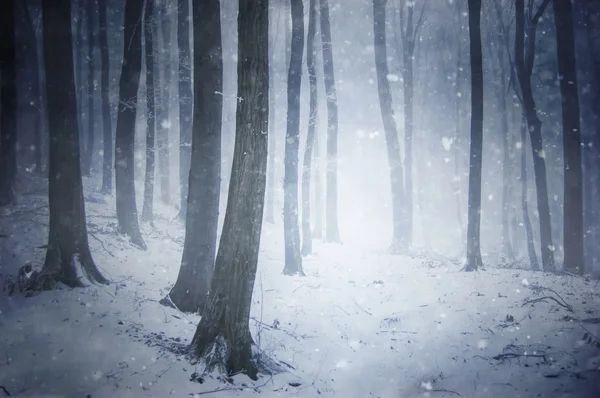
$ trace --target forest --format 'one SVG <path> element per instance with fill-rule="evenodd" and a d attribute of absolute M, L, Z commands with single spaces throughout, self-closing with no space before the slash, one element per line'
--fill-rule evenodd
<path fill-rule="evenodd" d="M 271 396 L 276 397 L 535 397 L 600 398 L 600 0 L 0 0 L 0 396 L 61 397 Z"/>

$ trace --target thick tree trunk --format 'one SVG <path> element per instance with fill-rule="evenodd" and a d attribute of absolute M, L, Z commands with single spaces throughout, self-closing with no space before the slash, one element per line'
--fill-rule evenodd
<path fill-rule="evenodd" d="M 166 204 L 170 204 L 170 159 L 169 136 L 170 128 L 171 124 L 169 111 L 170 97 L 170 70 L 171 66 L 170 57 L 171 36 L 168 4 L 168 0 L 163 0 L 159 7 L 157 29 L 160 33 L 157 39 L 159 44 L 157 55 L 159 61 L 156 66 L 159 68 L 160 79 L 156 88 L 160 93 L 159 99 L 157 99 L 157 143 L 161 201 Z"/>
<path fill-rule="evenodd" d="M 189 0 L 178 0 L 178 22 L 177 37 L 179 57 L 179 80 L 178 84 L 179 90 L 179 124 L 180 140 L 179 167 L 180 189 L 180 209 L 179 216 L 181 220 L 185 220 L 187 213 L 188 181 L 190 169 L 192 138 L 192 119 L 193 105 L 192 78 L 192 65 L 190 45 L 190 25 Z"/>
<path fill-rule="evenodd" d="M 374 41 L 375 63 L 377 74 L 378 93 L 386 140 L 390 177 L 392 204 L 393 237 L 390 249 L 392 253 L 397 253 L 405 249 L 407 244 L 405 227 L 403 217 L 404 194 L 403 185 L 403 169 L 400 154 L 400 148 L 396 123 L 394 117 L 390 84 L 388 78 L 389 72 L 387 62 L 386 35 L 385 31 L 386 17 L 385 5 L 387 0 L 373 0 Z"/>
<path fill-rule="evenodd" d="M 80 137 L 80 153 L 85 155 L 85 130 L 84 126 L 85 116 L 84 100 L 85 96 L 85 91 L 83 67 L 84 49 L 83 32 L 84 0 L 73 0 L 74 4 L 74 8 L 72 16 L 75 20 L 75 28 L 72 39 L 74 44 L 73 49 L 74 50 L 73 54 L 75 66 L 75 73 L 77 96 L 78 115 L 77 114 Z M 85 158 L 81 155 L 81 159 Z"/>
<path fill-rule="evenodd" d="M 110 63 L 108 39 L 107 24 L 107 0 L 99 0 L 99 16 L 99 43 L 101 66 L 100 86 L 101 92 L 101 105 L 103 132 L 103 163 L 102 186 L 102 193 L 107 194 L 112 193 L 113 150 L 112 118 L 110 110 L 111 106 L 110 101 Z"/>
<path fill-rule="evenodd" d="M 16 199 L 15 188 L 17 169 L 16 154 L 17 132 L 17 101 L 16 72 L 16 49 L 14 0 L 5 0 L 0 3 L 0 49 L 0 104 L 1 108 L 0 117 L 0 206 L 5 206 L 14 203 Z"/>
<path fill-rule="evenodd" d="M 465 267 L 465 271 L 475 271 L 482 265 L 480 242 L 481 208 L 482 163 L 483 145 L 483 68 L 481 34 L 480 22 L 481 18 L 481 0 L 468 0 L 468 9 L 471 76 L 471 132 L 469 178 L 468 205 L 467 244 L 467 263 Z"/>
<path fill-rule="evenodd" d="M 144 0 L 127 0 L 125 7 L 124 27 L 124 42 L 129 44 L 124 46 L 124 50 L 119 88 L 119 109 L 116 126 L 115 159 L 116 197 L 117 218 L 120 231 L 130 237 L 133 244 L 145 250 L 146 246 L 139 229 L 138 216 L 135 194 L 134 175 L 135 162 L 134 158 L 135 140 L 135 125 L 138 100 L 137 96 L 140 78 L 142 53 L 141 30 L 138 25 L 143 12 Z"/>
<path fill-rule="evenodd" d="M 198 78 L 194 80 L 193 132 L 186 229 L 181 266 L 176 283 L 162 303 L 168 304 L 170 300 L 180 310 L 186 312 L 201 312 L 205 306 L 214 270 L 220 197 L 221 165 L 221 138 L 223 98 L 223 66 L 220 5 L 218 0 L 193 2 L 194 58 L 193 62 L 194 72 Z"/>
<path fill-rule="evenodd" d="M 321 37 L 323 56 L 324 79 L 326 95 L 328 128 L 327 131 L 327 160 L 326 183 L 326 212 L 325 239 L 329 242 L 341 242 L 339 233 L 338 218 L 338 204 L 337 163 L 338 141 L 338 111 L 337 96 L 334 70 L 329 8 L 328 0 L 320 0 L 320 7 Z"/>
<path fill-rule="evenodd" d="M 532 224 L 530 219 L 528 205 L 528 188 L 527 165 L 527 126 L 525 113 L 522 111 L 520 126 L 520 138 L 521 148 L 520 146 L 521 160 L 520 176 L 521 182 L 521 202 L 523 217 L 523 223 L 525 228 L 527 244 L 527 248 L 532 270 L 536 271 L 540 269 L 535 248 Z"/>
<path fill-rule="evenodd" d="M 145 166 L 144 189 L 144 195 L 142 213 L 142 221 L 152 223 L 153 217 L 155 162 L 155 116 L 156 112 L 155 99 L 155 83 L 154 79 L 155 63 L 155 54 L 156 44 L 154 39 L 156 30 L 156 14 L 154 10 L 154 0 L 147 0 L 144 15 L 144 45 L 145 51 L 146 73 L 147 121 L 146 122 L 146 150 L 145 154 L 146 160 Z"/>
<path fill-rule="evenodd" d="M 529 130 L 532 150 L 540 230 L 540 237 L 542 264 L 545 271 L 551 272 L 555 270 L 554 257 L 554 247 L 552 243 L 552 235 L 545 161 L 541 128 L 541 122 L 537 115 L 536 105 L 533 96 L 531 81 L 531 74 L 535 52 L 535 36 L 537 20 L 533 20 L 528 31 L 528 58 L 526 64 L 524 46 L 525 27 L 524 14 L 524 0 L 515 0 L 516 18 L 515 51 L 515 64 L 523 98 L 523 104 Z"/>
<path fill-rule="evenodd" d="M 308 127 L 302 173 L 302 246 L 301 255 L 307 255 L 312 254 L 311 209 L 311 182 L 313 149 L 315 140 L 316 126 L 318 114 L 318 91 L 315 58 L 316 54 L 314 42 L 315 41 L 317 10 L 317 0 L 310 0 L 309 7 L 309 17 L 307 39 L 307 69 L 309 84 L 309 114 Z"/>
<path fill-rule="evenodd" d="M 553 1 L 554 18 L 556 26 L 556 36 L 558 65 L 562 103 L 562 113 L 564 164 L 564 213 L 563 218 L 564 238 L 564 269 L 582 275 L 584 271 L 584 236 L 583 213 L 583 184 L 581 146 L 580 116 L 573 22 L 571 1 L 564 1 Z"/>
<path fill-rule="evenodd" d="M 239 2 L 238 27 L 238 96 L 246 100 L 237 102 L 235 145 L 230 186 L 224 224 L 208 301 L 192 342 L 192 349 L 195 355 L 204 359 L 209 372 L 216 367 L 230 374 L 243 372 L 256 381 L 258 369 L 252 350 L 253 342 L 249 327 L 250 308 L 257 267 L 263 212 L 266 180 L 268 113 L 268 0 L 255 0 Z"/>
<path fill-rule="evenodd" d="M 95 37 L 94 33 L 95 5 L 95 0 L 87 0 L 84 8 L 87 19 L 86 29 L 87 43 L 86 59 L 87 69 L 87 92 L 86 96 L 87 102 L 87 142 L 85 148 L 84 157 L 82 167 L 82 172 L 84 176 L 90 176 L 94 149 L 95 134 L 94 129 L 95 116 L 94 101 L 94 76 L 95 72 L 94 59 L 94 53 Z"/>
<path fill-rule="evenodd" d="M 50 140 L 49 183 L 49 228 L 47 253 L 41 274 L 44 289 L 52 289 L 58 281 L 72 287 L 81 287 L 85 285 L 78 275 L 82 272 L 90 281 L 104 284 L 108 283 L 96 267 L 89 251 L 80 164 L 79 137 L 77 119 L 76 90 L 72 57 L 73 53 L 71 38 L 71 0 L 42 0 L 44 59 L 53 61 L 45 63 L 47 95 L 52 99 L 48 104 L 48 111 Z"/>

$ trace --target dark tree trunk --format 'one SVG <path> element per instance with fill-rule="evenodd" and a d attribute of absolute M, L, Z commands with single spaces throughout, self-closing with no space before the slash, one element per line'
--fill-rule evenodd
<path fill-rule="evenodd" d="M 76 91 L 73 62 L 73 53 L 71 37 L 71 0 L 42 0 L 44 59 L 51 61 L 45 64 L 47 95 L 51 99 L 48 103 L 48 114 L 50 138 L 49 185 L 49 223 L 48 246 L 42 272 L 44 289 L 52 289 L 58 281 L 72 287 L 83 287 L 84 283 L 79 276 L 80 271 L 92 282 L 108 284 L 95 265 L 88 244 L 85 210 L 81 177 L 79 139 L 77 120 Z"/>
<path fill-rule="evenodd" d="M 156 87 L 160 94 L 156 104 L 157 110 L 157 143 L 161 201 L 166 204 L 170 204 L 170 152 L 169 143 L 170 121 L 169 107 L 170 101 L 170 56 L 171 36 L 168 6 L 168 0 L 163 0 L 159 7 L 157 29 L 161 33 L 157 38 L 159 44 L 158 48 L 157 55 L 159 61 L 156 65 L 159 69 L 160 80 L 157 80 L 158 85 Z"/>
<path fill-rule="evenodd" d="M 545 271 L 551 272 L 555 269 L 552 239 L 551 221 L 548 196 L 547 178 L 540 119 L 538 117 L 531 84 L 531 76 L 535 52 L 535 35 L 537 28 L 537 23 L 549 1 L 545 0 L 529 25 L 527 38 L 528 42 L 527 61 L 525 57 L 524 39 L 525 35 L 524 0 L 515 0 L 516 17 L 515 52 L 515 64 L 523 98 L 523 104 L 530 135 L 532 151 L 540 229 L 540 237 L 542 264 Z"/>
<path fill-rule="evenodd" d="M 388 78 L 389 72 L 387 62 L 386 35 L 385 29 L 386 23 L 386 13 L 385 8 L 387 0 L 373 0 L 374 41 L 375 63 L 377 74 L 378 93 L 386 140 L 390 177 L 392 204 L 393 237 L 390 251 L 395 254 L 406 248 L 406 230 L 403 224 L 403 205 L 404 193 L 403 172 L 397 128 L 394 116 L 390 84 Z"/>
<path fill-rule="evenodd" d="M 307 255 L 312 254 L 311 211 L 311 180 L 313 151 L 318 113 L 318 90 L 315 60 L 316 56 L 314 41 L 315 41 L 317 10 L 317 0 L 310 0 L 309 7 L 309 17 L 307 39 L 307 69 L 310 93 L 309 98 L 309 114 L 308 127 L 302 174 L 302 246 L 301 255 Z"/>
<path fill-rule="evenodd" d="M 119 87 L 119 109 L 116 126 L 115 159 L 116 197 L 117 218 L 120 231 L 130 237 L 133 244 L 145 250 L 146 246 L 141 234 L 139 227 L 135 194 L 134 175 L 135 126 L 138 98 L 137 99 L 141 69 L 142 49 L 141 30 L 138 25 L 142 17 L 144 0 L 127 0 L 125 7 L 124 28 L 124 42 L 129 44 L 124 46 L 122 65 Z"/>
<path fill-rule="evenodd" d="M 323 56 L 324 79 L 326 95 L 328 128 L 327 131 L 327 161 L 326 184 L 326 234 L 325 239 L 329 242 L 341 242 L 339 233 L 338 218 L 338 205 L 337 162 L 338 140 L 338 110 L 336 86 L 334 71 L 330 21 L 328 0 L 320 0 L 320 9 L 321 37 Z"/>
<path fill-rule="evenodd" d="M 527 126 L 525 114 L 523 110 L 521 117 L 520 128 L 521 149 L 520 147 L 521 161 L 521 171 L 520 175 L 521 183 L 521 203 L 523 215 L 523 223 L 525 228 L 527 243 L 527 248 L 532 270 L 536 271 L 540 269 L 535 248 L 535 245 L 532 226 L 529 214 L 528 203 L 528 189 L 527 166 L 527 154 L 526 150 L 527 146 Z"/>
<path fill-rule="evenodd" d="M 109 195 L 112 191 L 113 150 L 113 141 L 110 95 L 110 63 L 108 39 L 107 24 L 107 4 L 108 0 L 99 0 L 98 6 L 99 30 L 99 43 L 101 66 L 100 86 L 101 92 L 101 105 L 103 132 L 103 159 L 102 192 Z"/>
<path fill-rule="evenodd" d="M 303 0 L 291 0 L 292 37 L 290 62 L 288 71 L 287 88 L 287 121 L 284 162 L 284 230 L 285 252 L 285 263 L 283 273 L 287 275 L 303 274 L 302 261 L 300 250 L 300 234 L 298 222 L 298 187 L 299 183 L 298 179 L 300 106 L 300 102 L 304 41 Z"/>
<path fill-rule="evenodd" d="M 238 25 L 238 96 L 246 100 L 237 102 L 235 149 L 225 219 L 208 300 L 192 342 L 192 352 L 206 361 L 208 372 L 216 367 L 230 374 L 241 372 L 256 380 L 258 371 L 256 361 L 252 354 L 253 342 L 249 327 L 249 320 L 252 295 L 256 274 L 262 224 L 266 180 L 268 113 L 268 63 L 268 0 L 254 0 L 239 2 Z"/>
<path fill-rule="evenodd" d="M 190 164 L 192 140 L 192 121 L 193 103 L 192 80 L 192 65 L 190 45 L 190 41 L 189 0 L 178 0 L 178 22 L 177 37 L 179 57 L 179 80 L 178 84 L 179 90 L 179 122 L 180 142 L 179 165 L 180 191 L 180 209 L 179 216 L 181 220 L 185 220 L 187 213 L 188 183 Z"/>
<path fill-rule="evenodd" d="M 277 18 L 274 17 L 278 9 L 272 1 L 270 7 L 269 27 L 270 31 L 269 38 L 270 42 L 269 53 L 270 60 L 269 66 L 270 70 L 269 77 L 269 126 L 268 157 L 266 190 L 265 203 L 265 221 L 272 224 L 275 223 L 275 197 L 276 177 L 275 177 L 277 145 L 276 136 L 276 117 L 277 100 L 275 82 L 275 72 L 277 68 L 277 63 L 274 49 L 277 44 L 277 40 L 280 29 L 280 14 L 277 14 Z M 287 33 L 287 26 L 285 30 Z"/>
<path fill-rule="evenodd" d="M 563 218 L 564 238 L 564 269 L 582 275 L 584 271 L 584 236 L 583 213 L 583 184 L 581 146 L 580 116 L 573 22 L 571 1 L 563 1 L 553 1 L 554 18 L 556 26 L 556 36 L 558 65 L 562 103 L 562 113 L 564 164 L 564 213 Z"/>
<path fill-rule="evenodd" d="M 15 24 L 15 0 L 5 0 L 0 3 L 0 45 L 0 104 L 1 108 L 0 119 L 0 206 L 5 206 L 14 203 L 16 199 L 15 188 L 17 169 L 16 154 L 17 132 L 17 101 L 16 72 L 16 47 Z"/>
<path fill-rule="evenodd" d="M 214 270 L 219 210 L 221 171 L 221 141 L 223 90 L 223 66 L 220 5 L 218 0 L 207 0 L 193 3 L 193 31 L 194 37 L 193 68 L 195 75 L 204 77 L 194 80 L 193 132 L 186 229 L 181 266 L 176 283 L 163 303 L 168 305 L 169 299 L 180 310 L 186 312 L 201 312 L 205 306 Z"/>
<path fill-rule="evenodd" d="M 94 76 L 95 72 L 94 59 L 94 53 L 95 37 L 94 33 L 95 5 L 95 0 L 87 0 L 85 6 L 85 12 L 87 19 L 86 31 L 87 41 L 87 52 L 86 56 L 87 72 L 87 93 L 86 97 L 87 101 L 87 144 L 85 147 L 82 172 L 84 176 L 90 176 L 94 149 L 95 134 L 94 129 L 95 116 L 94 107 Z"/>
<path fill-rule="evenodd" d="M 468 0 L 468 7 L 471 77 L 471 127 L 469 177 L 468 207 L 467 242 L 467 261 L 465 271 L 475 271 L 482 265 L 480 242 L 481 208 L 482 165 L 483 143 L 483 65 L 480 20 L 481 22 L 481 0 Z"/>
<path fill-rule="evenodd" d="M 155 163 L 155 116 L 156 112 L 155 99 L 155 84 L 154 80 L 155 62 L 155 50 L 156 44 L 154 39 L 154 35 L 156 26 L 156 14 L 154 10 L 154 0 L 147 0 L 144 15 L 144 40 L 146 71 L 146 87 L 147 107 L 146 130 L 146 156 L 144 186 L 144 195 L 142 213 L 142 221 L 152 223 L 153 221 L 153 214 Z"/>
<path fill-rule="evenodd" d="M 84 125 L 85 115 L 84 103 L 83 101 L 85 97 L 85 87 L 83 77 L 84 76 L 83 69 L 84 48 L 83 35 L 84 0 L 73 0 L 74 8 L 72 16 L 75 18 L 75 28 L 72 39 L 74 44 L 73 48 L 75 52 L 73 52 L 75 67 L 75 78 L 77 94 L 77 98 L 78 114 L 77 114 L 80 138 L 80 153 L 84 155 L 79 158 L 83 159 L 85 156 L 85 139 L 84 135 L 85 131 Z"/>

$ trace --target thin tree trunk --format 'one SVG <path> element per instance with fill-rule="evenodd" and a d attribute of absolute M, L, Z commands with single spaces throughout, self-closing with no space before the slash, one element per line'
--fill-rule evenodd
<path fill-rule="evenodd" d="M 156 105 L 159 110 L 159 114 L 157 111 L 157 142 L 161 201 L 166 204 L 170 204 L 170 159 L 169 136 L 171 122 L 169 118 L 170 90 L 170 56 L 171 36 L 168 6 L 168 0 L 163 0 L 159 7 L 157 28 L 160 33 L 158 40 L 159 44 L 157 55 L 159 61 L 157 66 L 161 76 L 160 83 L 156 86 L 160 93 L 160 97 Z"/>
<path fill-rule="evenodd" d="M 110 101 L 110 62 L 107 27 L 107 0 L 99 0 L 98 8 L 99 26 L 99 43 L 101 67 L 100 85 L 101 93 L 101 105 L 103 132 L 103 163 L 102 186 L 102 193 L 107 194 L 112 193 L 113 150 L 112 118 L 110 110 L 111 106 Z"/>
<path fill-rule="evenodd" d="M 257 380 L 259 358 L 253 357 L 253 342 L 249 327 L 249 321 L 252 295 L 256 274 L 262 224 L 266 181 L 267 150 L 268 112 L 268 63 L 268 0 L 239 1 L 238 28 L 238 96 L 246 100 L 237 102 L 236 121 L 236 134 L 231 179 L 223 229 L 216 259 L 215 273 L 211 285 L 208 301 L 193 339 L 191 348 L 196 357 L 203 358 L 209 372 L 215 368 L 230 374 L 242 372 Z"/>
<path fill-rule="evenodd" d="M 277 40 L 280 29 L 280 13 L 275 5 L 271 1 L 270 8 L 269 28 L 270 30 L 269 66 L 270 70 L 269 77 L 269 126 L 268 157 L 265 205 L 265 221 L 272 224 L 275 223 L 275 195 L 276 179 L 275 175 L 277 147 L 276 134 L 276 119 L 277 99 L 275 83 L 275 72 L 277 68 L 277 64 L 274 50 L 277 44 Z M 277 17 L 274 16 L 277 11 Z"/>
<path fill-rule="evenodd" d="M 95 39 L 93 22 L 95 18 L 95 0 L 87 0 L 84 10 L 87 18 L 86 32 L 87 40 L 86 58 L 87 70 L 87 92 L 86 96 L 87 102 L 87 144 L 85 147 L 82 172 L 84 176 L 90 176 L 92 160 L 94 151 L 94 143 L 95 139 L 94 126 L 95 117 L 94 106 L 94 76 L 95 72 L 94 61 L 94 51 Z"/>
<path fill-rule="evenodd" d="M 124 48 L 119 88 L 119 109 L 116 126 L 115 159 L 116 197 L 117 218 L 120 231 L 130 237 L 133 244 L 145 250 L 146 246 L 139 229 L 138 216 L 135 193 L 134 177 L 135 125 L 138 100 L 137 96 L 141 71 L 142 53 L 142 40 L 141 30 L 138 25 L 143 13 L 144 0 L 127 0 L 125 7 L 124 28 L 124 42 L 129 44 L 124 46 Z"/>
<path fill-rule="evenodd" d="M 191 157 L 192 135 L 193 91 L 192 90 L 192 65 L 190 43 L 190 25 L 189 0 L 178 0 L 178 24 L 177 37 L 179 57 L 179 121 L 180 141 L 179 166 L 180 188 L 180 209 L 179 216 L 181 220 L 185 220 L 187 213 L 188 183 Z"/>
<path fill-rule="evenodd" d="M 481 22 L 481 0 L 468 0 L 468 9 L 471 75 L 471 132 L 469 178 L 468 205 L 467 244 L 467 263 L 465 267 L 465 271 L 475 271 L 482 265 L 480 242 L 481 208 L 482 161 L 483 147 L 483 65 L 480 20 Z"/>
<path fill-rule="evenodd" d="M 41 272 L 43 288 L 51 290 L 58 281 L 72 287 L 81 287 L 85 285 L 79 277 L 80 271 L 92 282 L 107 284 L 108 282 L 95 266 L 88 244 L 83 188 L 81 179 L 79 135 L 77 121 L 76 89 L 72 56 L 73 52 L 71 37 L 71 0 L 42 0 L 44 58 L 52 61 L 45 64 L 47 94 L 52 100 L 48 102 L 48 112 L 50 137 L 49 186 L 49 221 L 48 244 L 45 261 Z"/>
<path fill-rule="evenodd" d="M 523 222 L 525 229 L 527 241 L 527 248 L 532 270 L 536 271 L 540 269 L 535 248 L 534 236 L 528 208 L 528 189 L 527 166 L 527 154 L 526 150 L 527 146 L 527 126 L 525 112 L 523 111 L 521 116 L 520 129 L 520 133 L 521 145 L 520 149 L 521 157 L 521 173 L 520 177 L 521 181 L 521 203 L 523 215 Z"/>
<path fill-rule="evenodd" d="M 73 47 L 74 51 L 73 55 L 75 59 L 75 73 L 77 96 L 78 112 L 77 116 L 80 136 L 80 153 L 85 154 L 85 139 L 84 135 L 85 131 L 84 124 L 85 116 L 85 112 L 83 99 L 85 98 L 85 87 L 83 77 L 84 77 L 83 68 L 84 47 L 83 38 L 83 27 L 84 5 L 84 0 L 73 0 L 75 5 L 74 7 L 75 29 L 74 34 L 72 39 L 74 43 Z"/>
<path fill-rule="evenodd" d="M 461 165 L 462 153 L 461 149 L 462 141 L 462 108 L 461 106 L 463 93 L 462 78 L 462 51 L 460 42 L 462 27 L 462 13 L 459 2 L 456 3 L 457 17 L 457 23 L 459 27 L 459 40 L 457 44 L 456 65 L 456 79 L 455 90 L 456 94 L 455 111 L 455 128 L 456 130 L 454 146 L 454 161 L 455 171 L 454 186 L 456 202 L 456 214 L 460 232 L 461 241 L 466 242 L 467 238 L 463 218 L 463 206 L 461 200 L 462 191 L 461 186 Z"/>
<path fill-rule="evenodd" d="M 338 204 L 337 163 L 338 141 L 338 110 L 336 86 L 334 71 L 330 21 L 328 0 L 320 0 L 320 9 L 321 37 L 323 56 L 324 79 L 326 96 L 328 129 L 327 130 L 327 161 L 326 184 L 326 234 L 325 239 L 329 242 L 341 242 L 339 233 L 338 218 Z"/>
<path fill-rule="evenodd" d="M 319 136 L 319 123 L 318 118 L 315 121 L 315 133 L 313 147 L 313 156 L 314 184 L 314 201 L 315 217 L 314 215 L 315 222 L 312 234 L 313 239 L 322 239 L 323 225 L 322 226 L 323 217 L 323 191 L 321 163 L 321 140 Z"/>
<path fill-rule="evenodd" d="M 155 41 L 156 23 L 156 14 L 154 6 L 154 0 L 150 0 L 146 2 L 146 7 L 144 13 L 144 41 L 146 72 L 146 96 L 147 102 L 146 135 L 146 141 L 144 189 L 144 195 L 142 213 L 142 221 L 152 223 L 153 217 L 155 162 L 155 117 L 156 111 L 155 98 L 156 94 L 154 77 L 155 65 L 155 53 L 156 45 Z"/>

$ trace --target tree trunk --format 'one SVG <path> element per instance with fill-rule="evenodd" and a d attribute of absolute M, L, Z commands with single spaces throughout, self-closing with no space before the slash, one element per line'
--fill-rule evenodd
<path fill-rule="evenodd" d="M 170 121 L 169 107 L 170 101 L 170 56 L 171 36 L 168 4 L 168 0 L 163 0 L 159 7 L 157 29 L 160 33 L 158 39 L 159 45 L 157 54 L 159 62 L 157 64 L 161 76 L 160 83 L 156 86 L 160 93 L 159 99 L 156 105 L 158 107 L 157 118 L 157 143 L 159 168 L 160 188 L 160 193 L 161 201 L 166 204 L 170 204 L 170 159 L 169 136 L 171 122 Z"/>
<path fill-rule="evenodd" d="M 465 267 L 465 271 L 473 271 L 478 269 L 482 264 L 480 244 L 481 206 L 482 165 L 483 143 L 483 66 L 480 22 L 481 18 L 481 0 L 468 0 L 468 7 L 471 77 L 471 127 L 469 177 L 468 207 L 467 242 L 467 263 Z"/>
<path fill-rule="evenodd" d="M 154 77 L 155 65 L 155 53 L 156 45 L 155 41 L 156 23 L 156 13 L 154 7 L 154 0 L 147 0 L 144 15 L 144 40 L 146 71 L 146 86 L 147 108 L 146 131 L 146 141 L 144 189 L 144 195 L 142 213 L 142 221 L 152 223 L 153 221 L 153 214 L 155 163 L 155 116 L 156 112 L 155 99 L 156 94 Z"/>
<path fill-rule="evenodd" d="M 94 151 L 94 142 L 95 138 L 94 127 L 95 116 L 94 107 L 94 76 L 95 72 L 94 61 L 94 50 L 95 38 L 94 33 L 95 5 L 95 0 L 87 0 L 84 10 L 87 18 L 86 32 L 87 40 L 87 54 L 86 58 L 87 70 L 87 92 L 86 96 L 87 102 L 87 144 L 85 147 L 82 172 L 84 176 L 90 176 L 92 160 Z"/>
<path fill-rule="evenodd" d="M 328 129 L 327 130 L 327 161 L 326 184 L 326 234 L 325 239 L 329 242 L 341 242 L 339 233 L 338 218 L 338 205 L 337 162 L 338 140 L 338 111 L 336 85 L 334 71 L 330 21 L 328 0 L 320 0 L 321 43 L 322 42 L 324 79 L 326 96 Z"/>
<path fill-rule="evenodd" d="M 302 231 L 303 235 L 302 242 L 302 255 L 307 255 L 312 254 L 311 209 L 311 182 L 313 150 L 315 139 L 317 116 L 318 118 L 318 90 L 315 60 L 316 54 L 314 43 L 315 39 L 316 27 L 317 9 L 316 0 L 310 0 L 309 7 L 309 17 L 307 39 L 307 69 L 310 93 L 309 96 L 309 114 L 308 127 L 302 173 Z"/>
<path fill-rule="evenodd" d="M 320 149 L 321 141 L 319 136 L 318 117 L 315 121 L 315 131 L 313 147 L 313 158 L 314 166 L 312 167 L 314 170 L 314 194 L 315 214 L 314 218 L 315 222 L 312 234 L 313 239 L 321 239 L 322 235 L 323 227 L 322 223 L 323 219 L 323 192 Z"/>
<path fill-rule="evenodd" d="M 77 114 L 80 137 L 80 151 L 84 156 L 81 156 L 81 160 L 85 157 L 85 139 L 84 135 L 85 131 L 84 125 L 85 115 L 84 103 L 85 93 L 85 87 L 83 77 L 83 62 L 84 54 L 83 31 L 84 0 L 73 0 L 74 4 L 73 16 L 75 19 L 75 30 L 72 39 L 74 44 L 73 49 L 74 49 L 73 56 L 74 56 L 77 97 L 78 114 Z"/>
<path fill-rule="evenodd" d="M 580 116 L 573 22 L 571 1 L 564 1 L 553 1 L 554 18 L 556 26 L 556 36 L 558 65 L 562 103 L 563 146 L 564 168 L 564 213 L 563 218 L 564 238 L 564 269 L 582 275 L 584 271 L 584 236 L 583 213 L 583 187 L 581 143 Z"/>
<path fill-rule="evenodd" d="M 107 194 L 112 193 L 113 148 L 113 141 L 110 95 L 110 63 L 108 39 L 107 24 L 107 0 L 99 0 L 98 8 L 99 26 L 99 43 L 101 66 L 100 86 L 101 92 L 101 105 L 103 132 L 103 163 L 102 186 L 102 193 Z"/>
<path fill-rule="evenodd" d="M 5 0 L 0 3 L 0 48 L 0 104 L 1 108 L 0 119 L 0 207 L 12 204 L 16 201 L 15 186 L 17 170 L 16 154 L 17 134 L 17 98 L 16 75 L 16 48 L 15 25 L 15 0 Z"/>
<path fill-rule="evenodd" d="M 238 27 L 238 96 L 246 100 L 237 102 L 235 145 L 230 186 L 224 224 L 208 301 L 192 342 L 192 350 L 196 356 L 204 359 L 209 372 L 216 367 L 230 374 L 243 372 L 256 381 L 258 370 L 256 360 L 252 354 L 253 342 L 249 327 L 249 319 L 252 295 L 256 273 L 262 223 L 266 180 L 268 116 L 268 0 L 256 0 L 239 2 Z"/>
<path fill-rule="evenodd" d="M 82 272 L 90 281 L 104 284 L 108 283 L 96 267 L 89 249 L 80 165 L 79 137 L 77 121 L 76 89 L 74 76 L 73 55 L 71 36 L 71 0 L 42 0 L 44 58 L 52 61 L 45 64 L 47 94 L 52 100 L 48 102 L 48 114 L 50 138 L 49 183 L 49 221 L 48 244 L 45 260 L 41 274 L 44 289 L 53 289 L 57 281 L 72 287 L 81 287 L 85 285 L 78 275 Z"/>
<path fill-rule="evenodd" d="M 534 236 L 528 208 L 528 189 L 527 166 L 527 154 L 526 150 L 527 146 L 527 128 L 525 112 L 523 111 L 521 116 L 520 129 L 520 133 L 521 145 L 520 149 L 521 157 L 521 173 L 520 177 L 521 181 L 521 203 L 523 215 L 523 222 L 525 229 L 527 241 L 527 248 L 532 270 L 536 271 L 540 269 L 535 248 Z"/>
<path fill-rule="evenodd" d="M 179 122 L 180 142 L 179 165 L 180 189 L 180 209 L 179 216 L 181 220 L 185 220 L 187 213 L 188 181 L 190 168 L 192 139 L 192 123 L 193 103 L 192 80 L 192 65 L 190 45 L 190 25 L 189 0 L 178 0 L 178 24 L 177 37 L 179 56 Z"/>
<path fill-rule="evenodd" d="M 406 230 L 403 224 L 403 202 L 404 196 L 403 185 L 403 169 L 400 154 L 400 148 L 396 123 L 394 117 L 390 84 L 388 79 L 389 71 L 388 71 L 385 27 L 386 23 L 386 0 L 373 0 L 374 46 L 379 100 L 386 140 L 390 177 L 392 204 L 393 237 L 390 249 L 392 253 L 397 253 L 406 248 Z"/>
<path fill-rule="evenodd" d="M 275 195 L 276 179 L 275 175 L 277 146 L 276 135 L 276 116 L 277 100 L 275 82 L 275 73 L 277 68 L 277 64 L 274 50 L 277 43 L 277 39 L 280 28 L 280 13 L 275 5 L 271 1 L 270 8 L 269 28 L 270 30 L 269 66 L 270 70 L 269 77 L 269 126 L 268 157 L 265 205 L 265 221 L 272 224 L 275 223 Z M 276 12 L 278 13 L 276 18 L 274 17 Z"/>
<path fill-rule="evenodd" d="M 462 28 L 462 11 L 460 8 L 460 3 L 456 3 L 457 23 L 459 27 L 456 60 L 456 77 L 455 92 L 456 96 L 455 103 L 455 126 L 456 132 L 454 146 L 454 171 L 455 175 L 453 180 L 455 193 L 456 205 L 456 212 L 457 220 L 460 232 L 461 241 L 466 243 L 467 239 L 463 218 L 463 205 L 461 200 L 462 190 L 461 164 L 463 164 L 462 157 L 463 151 L 461 150 L 462 142 L 462 122 L 463 114 L 462 110 L 463 84 L 462 71 L 463 73 L 462 60 L 461 36 Z"/>
<path fill-rule="evenodd" d="M 143 12 L 144 0 L 127 0 L 125 7 L 124 28 L 124 42 L 129 44 L 124 46 L 124 48 L 119 88 L 119 109 L 116 126 L 115 159 L 116 197 L 117 218 L 120 231 L 130 237 L 133 244 L 145 250 L 146 246 L 139 228 L 135 194 L 134 175 L 135 162 L 134 158 L 135 142 L 135 126 L 138 98 L 137 99 L 141 69 L 142 48 L 141 44 L 141 30 L 138 25 Z"/>
<path fill-rule="evenodd" d="M 168 304 L 169 300 L 180 310 L 186 312 L 201 312 L 205 305 L 214 270 L 219 210 L 221 170 L 221 142 L 223 90 L 223 66 L 220 5 L 218 0 L 193 2 L 194 65 L 194 74 L 199 77 L 194 80 L 193 132 L 186 229 L 181 266 L 176 283 L 163 303 Z"/>
<path fill-rule="evenodd" d="M 535 52 L 535 34 L 538 20 L 532 20 L 528 33 L 528 57 L 526 65 L 524 46 L 525 27 L 524 14 L 524 0 L 515 0 L 516 18 L 515 51 L 515 64 L 523 98 L 523 104 L 530 134 L 536 189 L 540 229 L 541 254 L 544 271 L 551 272 L 555 270 L 552 238 L 551 221 L 548 197 L 545 157 L 541 128 L 541 122 L 538 117 L 531 84 L 531 74 Z"/>

